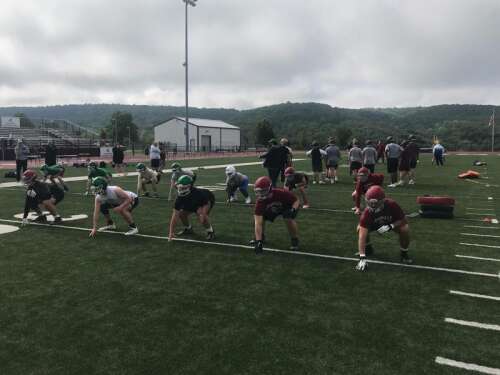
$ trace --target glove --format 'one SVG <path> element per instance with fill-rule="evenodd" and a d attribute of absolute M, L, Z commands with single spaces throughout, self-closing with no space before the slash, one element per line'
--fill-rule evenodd
<path fill-rule="evenodd" d="M 367 260 L 365 256 L 360 256 L 358 264 L 356 266 L 356 270 L 361 271 L 365 271 L 368 265 Z"/>
<path fill-rule="evenodd" d="M 263 241 L 261 240 L 256 240 L 254 245 L 254 249 L 256 254 L 261 254 L 263 251 Z"/>
<path fill-rule="evenodd" d="M 283 213 L 283 218 L 290 219 L 295 219 L 298 213 L 298 211 L 297 209 L 292 207 L 292 208 L 288 210 Z"/>
<path fill-rule="evenodd" d="M 21 226 L 25 226 L 29 224 L 29 222 L 28 218 L 24 218 L 23 217 Z"/>
<path fill-rule="evenodd" d="M 86 196 L 90 195 L 89 194 L 89 192 L 87 191 L 83 194 Z"/>
<path fill-rule="evenodd" d="M 383 234 L 390 231 L 394 228 L 394 225 L 392 224 L 388 224 L 390 225 L 384 225 L 377 229 L 377 231 L 379 234 Z"/>

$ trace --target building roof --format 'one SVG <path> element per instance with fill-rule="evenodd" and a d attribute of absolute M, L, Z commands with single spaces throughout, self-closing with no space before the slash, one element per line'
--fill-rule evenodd
<path fill-rule="evenodd" d="M 200 127 L 215 128 L 231 129 L 235 129 L 239 130 L 239 127 L 235 126 L 219 120 L 202 119 L 198 118 L 189 118 L 189 124 Z M 166 121 L 169 121 L 173 119 L 176 119 L 184 122 L 186 118 L 182 117 L 174 117 Z"/>

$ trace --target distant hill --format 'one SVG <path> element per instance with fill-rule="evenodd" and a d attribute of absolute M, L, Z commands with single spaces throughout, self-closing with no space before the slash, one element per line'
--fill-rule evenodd
<path fill-rule="evenodd" d="M 417 135 L 422 144 L 430 144 L 433 135 L 438 136 L 448 148 L 469 150 L 474 149 L 489 149 L 491 133 L 488 123 L 493 107 L 482 105 L 442 105 L 427 107 L 345 109 L 317 103 L 286 103 L 246 110 L 215 108 L 190 108 L 190 117 L 222 120 L 241 127 L 243 143 L 253 144 L 254 138 L 253 131 L 257 123 L 265 119 L 270 122 L 277 137 L 285 136 L 297 147 L 306 147 L 313 139 L 324 143 L 329 136 L 356 137 L 362 140 L 384 138 L 389 135 L 404 137 L 411 133 Z M 110 104 L 86 104 L 37 107 L 10 107 L 0 108 L 0 116 L 10 116 L 21 113 L 31 119 L 66 119 L 86 127 L 101 128 L 109 123 L 112 113 L 117 111 L 130 112 L 136 124 L 141 128 L 150 130 L 156 124 L 174 116 L 184 116 L 184 107 Z"/>

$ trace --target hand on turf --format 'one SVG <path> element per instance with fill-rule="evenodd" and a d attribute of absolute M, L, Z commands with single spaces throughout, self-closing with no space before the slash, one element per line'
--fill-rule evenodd
<path fill-rule="evenodd" d="M 368 265 L 367 260 L 365 256 L 360 256 L 360 258 L 358 264 L 356 266 L 356 270 L 361 271 L 365 271 Z"/>
<path fill-rule="evenodd" d="M 28 218 L 24 218 L 23 217 L 21 226 L 24 226 L 29 225 L 29 222 Z"/>
<path fill-rule="evenodd" d="M 174 237 L 175 239 L 175 235 L 174 233 L 170 233 L 168 239 L 169 242 L 173 241 Z"/>
<path fill-rule="evenodd" d="M 95 236 L 97 232 L 96 228 L 93 228 L 90 233 L 89 236 L 89 237 L 93 237 L 91 238 L 95 237 Z"/>
<path fill-rule="evenodd" d="M 393 225 L 391 224 L 387 225 L 384 225 L 377 229 L 377 231 L 379 234 L 383 234 L 388 232 L 392 230 L 393 229 Z"/>
<path fill-rule="evenodd" d="M 263 241 L 261 240 L 256 240 L 254 245 L 254 249 L 256 254 L 259 254 L 263 252 Z"/>

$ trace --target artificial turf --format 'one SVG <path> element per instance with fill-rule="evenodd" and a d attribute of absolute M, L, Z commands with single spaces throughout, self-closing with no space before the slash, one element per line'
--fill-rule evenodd
<path fill-rule="evenodd" d="M 424 374 L 457 374 L 461 370 L 433 363 L 436 355 L 500 369 L 497 332 L 444 323 L 445 317 L 500 325 L 499 302 L 449 295 L 449 289 L 500 297 L 499 278 L 372 264 L 364 274 L 354 271 L 355 261 L 266 252 L 257 257 L 251 249 L 102 233 L 92 240 L 86 231 L 50 227 L 30 226 L 0 237 L 0 368 L 2 374 Z M 398 201 L 407 213 L 417 212 L 416 196 L 426 194 L 448 194 L 456 198 L 455 220 L 409 218 L 412 240 L 410 251 L 415 264 L 497 274 L 500 263 L 459 258 L 455 254 L 499 258 L 499 249 L 465 247 L 459 242 L 499 245 L 497 238 L 465 237 L 461 232 L 497 235 L 497 230 L 464 228 L 464 225 L 499 227 L 481 221 L 485 215 L 469 215 L 471 208 L 497 209 L 500 158 L 496 156 L 449 156 L 444 168 L 431 165 L 429 156 L 423 155 L 417 170 L 417 185 L 386 190 L 386 194 Z M 340 168 L 340 183 L 332 185 L 311 185 L 308 190 L 312 209 L 298 212 L 300 247 L 303 252 L 354 258 L 357 217 L 351 213 L 353 183 L 344 166 Z M 224 191 L 215 191 L 217 203 L 211 214 L 217 242 L 246 245 L 253 235 L 252 208 L 242 204 L 224 205 Z M 172 204 L 168 200 L 167 174 L 161 181 L 160 199 L 142 199 L 133 214 L 141 234 L 166 237 Z M 63 225 L 90 228 L 93 199 L 82 195 L 85 182 L 69 182 L 70 191 L 58 207 L 63 216 L 85 212 L 90 218 Z M 22 212 L 24 199 L 23 188 L 0 189 L 1 219 L 13 219 L 14 214 Z M 373 236 L 375 251 L 374 259 L 398 263 L 399 247 L 395 235 Z M 280 218 L 266 227 L 267 247 L 287 250 L 290 239 Z M 481 157 L 489 166 L 477 169 L 488 177 L 474 183 L 456 179 L 457 173 L 472 168 L 472 161 Z M 224 181 L 224 169 L 199 169 L 197 185 L 213 186 Z M 254 158 L 189 160 L 183 164 L 193 166 L 258 161 Z M 253 180 L 265 172 L 260 165 L 236 167 Z M 135 191 L 136 177 L 115 178 L 114 183 Z M 296 169 L 310 171 L 310 161 L 297 161 Z M 204 240 L 202 227 L 196 224 L 193 239 Z M 85 170 L 69 168 L 68 175 L 83 175 Z M 126 224 L 118 217 L 118 231 L 126 231 Z"/>

